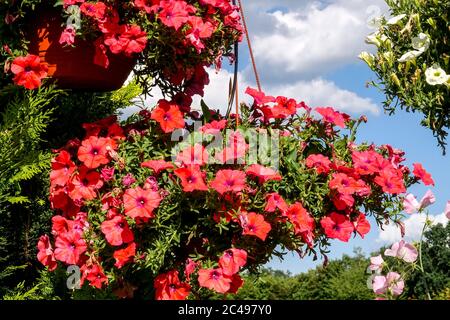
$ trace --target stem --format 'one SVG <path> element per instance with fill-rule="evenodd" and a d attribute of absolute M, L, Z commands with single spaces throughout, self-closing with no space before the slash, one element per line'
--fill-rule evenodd
<path fill-rule="evenodd" d="M 428 286 L 423 265 L 422 255 L 423 239 L 425 231 L 427 227 L 428 216 L 428 212 L 427 211 L 426 218 L 422 231 L 419 244 L 419 261 L 420 271 L 422 272 L 425 285 L 425 288 L 428 300 L 432 300 L 431 297 Z"/>

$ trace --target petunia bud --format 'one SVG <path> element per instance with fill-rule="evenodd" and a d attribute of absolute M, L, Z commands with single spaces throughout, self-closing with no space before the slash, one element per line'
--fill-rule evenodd
<path fill-rule="evenodd" d="M 392 73 L 391 75 L 391 79 L 399 88 L 401 85 L 400 80 L 399 80 L 398 76 L 394 73 Z"/>

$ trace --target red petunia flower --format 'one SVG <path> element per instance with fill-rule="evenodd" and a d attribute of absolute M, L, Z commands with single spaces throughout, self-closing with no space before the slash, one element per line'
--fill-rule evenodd
<path fill-rule="evenodd" d="M 196 9 L 191 5 L 184 1 L 180 1 L 176 0 L 177 1 L 165 1 L 161 2 L 162 9 L 159 13 L 158 17 L 164 25 L 175 28 L 175 30 L 179 30 L 183 24 L 184 24 L 188 21 L 190 14 L 195 13 Z"/>
<path fill-rule="evenodd" d="M 435 184 L 433 179 L 432 178 L 431 174 L 430 174 L 423 168 L 422 164 L 418 163 L 415 163 L 413 164 L 414 168 L 413 173 L 415 176 L 417 178 L 423 181 L 423 183 L 427 186 L 432 185 L 434 186 Z"/>
<path fill-rule="evenodd" d="M 149 14 L 158 11 L 161 0 L 134 0 L 134 4 L 136 7 L 136 8 L 144 10 Z"/>
<path fill-rule="evenodd" d="M 67 233 L 73 229 L 74 220 L 69 220 L 59 215 L 57 215 L 52 217 L 52 235 L 54 236 L 58 236 Z"/>
<path fill-rule="evenodd" d="M 230 289 L 227 292 L 227 293 L 232 294 L 236 294 L 241 287 L 243 286 L 244 282 L 244 281 L 239 274 L 233 274 L 231 277 Z"/>
<path fill-rule="evenodd" d="M 348 195 L 354 194 L 365 195 L 370 194 L 370 187 L 366 185 L 366 183 L 362 180 L 357 180 L 350 176 L 344 173 L 333 173 L 332 178 L 329 183 L 330 190 L 331 189 L 337 190 L 339 193 Z"/>
<path fill-rule="evenodd" d="M 183 192 L 203 191 L 207 191 L 209 187 L 205 184 L 202 172 L 198 166 L 188 166 L 190 167 L 177 168 L 174 172 L 177 177 L 181 179 L 181 183 L 183 187 Z"/>
<path fill-rule="evenodd" d="M 226 293 L 230 289 L 231 283 L 231 278 L 223 273 L 223 271 L 220 267 L 215 269 L 200 269 L 198 272 L 198 281 L 200 286 L 216 291 L 218 293 Z"/>
<path fill-rule="evenodd" d="M 11 72 L 16 76 L 12 79 L 16 84 L 24 87 L 27 89 L 32 90 L 41 87 L 41 80 L 47 76 L 48 69 L 48 65 L 46 63 L 42 63 L 38 56 L 30 54 L 24 57 L 18 57 L 14 59 L 11 65 Z"/>
<path fill-rule="evenodd" d="M 228 169 L 224 170 L 220 170 L 216 173 L 216 177 L 209 185 L 219 193 L 223 194 L 227 192 L 239 192 L 243 190 L 246 186 L 246 181 L 245 183 L 246 176 L 244 172 L 237 170 L 231 170 Z"/>
<path fill-rule="evenodd" d="M 323 156 L 325 155 L 319 154 L 312 154 L 307 157 L 306 162 L 306 166 L 309 168 L 315 168 L 318 174 L 323 174 L 321 173 L 327 174 L 330 170 L 331 162 L 328 157 Z"/>
<path fill-rule="evenodd" d="M 56 157 L 52 159 L 51 164 L 52 169 L 50 173 L 51 186 L 65 186 L 68 182 L 74 172 L 76 168 L 75 164 L 71 160 L 71 155 L 66 151 L 61 151 L 61 153 Z"/>
<path fill-rule="evenodd" d="M 108 164 L 110 161 L 108 157 L 109 150 L 114 150 L 116 147 L 115 141 L 109 138 L 104 138 L 100 137 L 90 136 L 89 138 L 83 141 L 78 151 L 78 159 L 83 162 L 86 167 L 90 169 L 95 169 L 102 165 Z"/>
<path fill-rule="evenodd" d="M 55 270 L 57 266 L 57 264 L 51 244 L 48 236 L 46 235 L 42 235 L 44 236 L 41 236 L 38 242 L 37 247 L 39 251 L 37 255 L 38 261 L 40 261 L 44 266 L 48 267 L 48 270 L 51 271 Z"/>
<path fill-rule="evenodd" d="M 285 97 L 280 96 L 275 99 L 276 104 L 272 107 L 266 106 L 262 107 L 261 110 L 263 112 L 266 119 L 284 119 L 296 113 L 297 111 L 297 102 L 293 99 L 289 99 Z"/>
<path fill-rule="evenodd" d="M 267 96 L 262 92 L 252 88 L 248 87 L 247 88 L 245 92 L 245 93 L 253 97 L 257 105 L 263 105 L 269 103 L 275 102 L 276 101 L 275 97 L 271 96 Z"/>
<path fill-rule="evenodd" d="M 114 265 L 118 268 L 120 269 L 121 268 L 126 264 L 132 261 L 136 253 L 136 244 L 133 242 L 126 247 L 125 248 L 114 251 L 113 257 L 114 257 L 116 261 Z"/>
<path fill-rule="evenodd" d="M 362 213 L 360 213 L 356 221 L 352 222 L 354 223 L 354 229 L 363 239 L 365 235 L 370 232 L 371 226 L 369 222 L 366 218 L 366 215 Z"/>
<path fill-rule="evenodd" d="M 69 265 L 77 265 L 82 254 L 86 251 L 87 247 L 84 239 L 81 238 L 80 234 L 73 232 L 70 232 L 57 236 L 56 238 L 54 254 L 56 259 Z"/>
<path fill-rule="evenodd" d="M 223 274 L 230 276 L 237 273 L 241 267 L 245 266 L 247 262 L 247 252 L 242 249 L 231 248 L 225 251 L 219 260 L 219 266 L 222 268 Z"/>
<path fill-rule="evenodd" d="M 209 21 L 204 21 L 201 17 L 195 16 L 189 16 L 188 20 L 188 24 L 189 28 L 185 36 L 196 49 L 199 54 L 205 47 L 205 46 L 201 39 L 205 39 L 210 38 L 216 29 L 216 27 Z"/>
<path fill-rule="evenodd" d="M 106 239 L 111 245 L 115 246 L 119 246 L 124 243 L 128 243 L 134 241 L 134 236 L 132 232 L 129 228 L 128 224 L 125 218 L 121 216 L 116 216 L 110 220 L 105 220 L 101 225 L 101 230 L 105 235 Z"/>
<path fill-rule="evenodd" d="M 386 169 L 379 173 L 379 175 L 374 180 L 375 183 L 382 187 L 383 192 L 391 194 L 398 194 L 406 192 L 406 187 L 405 187 L 402 173 L 392 168 L 390 169 Z"/>
<path fill-rule="evenodd" d="M 172 132 L 176 129 L 180 129 L 184 127 L 185 123 L 182 112 L 180 110 L 178 105 L 172 103 L 165 100 L 160 100 L 157 107 L 153 110 L 151 114 L 151 118 L 159 123 L 164 133 L 168 133 Z"/>
<path fill-rule="evenodd" d="M 345 129 L 346 125 L 345 122 L 350 118 L 347 114 L 336 111 L 332 108 L 331 107 L 328 107 L 324 108 L 317 108 L 315 109 L 318 113 L 322 115 L 324 122 L 330 123 Z"/>
<path fill-rule="evenodd" d="M 326 236 L 333 239 L 338 239 L 345 242 L 348 242 L 354 230 L 354 226 L 346 216 L 335 212 L 333 212 L 328 216 L 321 219 L 320 223 L 324 231 Z"/>
<path fill-rule="evenodd" d="M 57 209 L 61 210 L 68 216 L 72 216 L 79 212 L 80 208 L 80 203 L 79 203 L 71 198 L 69 196 L 67 187 L 58 187 L 56 188 L 51 188 L 49 198 L 52 209 Z"/>
<path fill-rule="evenodd" d="M 126 190 L 123 199 L 124 206 L 126 215 L 132 218 L 153 218 L 154 216 L 153 212 L 159 205 L 162 199 L 159 193 L 151 190 L 145 190 L 139 187 L 135 188 Z"/>
<path fill-rule="evenodd" d="M 356 173 L 363 175 L 368 175 L 380 172 L 380 169 L 384 169 L 385 167 L 390 165 L 388 161 L 381 155 L 373 150 L 363 151 L 362 152 L 354 151 L 352 154 L 352 158 L 354 166 Z"/>
<path fill-rule="evenodd" d="M 285 214 L 293 225 L 295 233 L 302 236 L 303 240 L 309 245 L 311 246 L 314 238 L 315 220 L 302 205 L 301 203 L 297 202 L 289 207 Z"/>
<path fill-rule="evenodd" d="M 102 31 L 104 34 L 104 39 L 100 38 L 96 41 L 96 47 L 103 52 L 104 55 L 106 55 L 106 49 L 105 44 L 113 54 L 119 54 L 123 52 L 125 48 L 126 41 L 121 41 L 121 36 L 125 33 L 127 29 L 127 25 L 120 25 L 116 23 L 109 23 L 102 25 Z M 101 52 L 98 52 L 99 56 L 100 56 Z"/>
<path fill-rule="evenodd" d="M 277 208 L 282 212 L 285 212 L 288 208 L 288 206 L 284 199 L 277 193 L 271 193 L 266 196 L 267 203 L 265 209 L 266 212 L 275 212 Z"/>
<path fill-rule="evenodd" d="M 132 25 L 126 27 L 126 31 L 120 35 L 119 41 L 123 52 L 128 56 L 132 56 L 133 54 L 143 52 L 147 44 L 148 39 L 147 38 L 147 33 L 141 29 L 139 25 Z"/>
<path fill-rule="evenodd" d="M 90 285 L 98 289 L 102 289 L 103 285 L 108 283 L 108 279 L 104 273 L 103 269 L 100 265 L 96 264 L 94 264 L 89 266 L 83 265 L 80 269 L 82 275 L 81 279 L 81 283 L 84 283 L 85 279 L 89 281 Z"/>
<path fill-rule="evenodd" d="M 352 195 L 348 194 L 337 193 L 332 199 L 333 203 L 338 210 L 345 210 L 348 208 L 354 207 L 353 206 L 355 201 Z"/>
<path fill-rule="evenodd" d="M 179 280 L 178 271 L 172 269 L 171 271 L 157 276 L 154 281 L 154 286 L 156 290 L 155 297 L 156 300 L 186 300 L 190 293 L 190 287 L 188 283 L 183 283 Z"/>
<path fill-rule="evenodd" d="M 87 16 L 95 19 L 101 21 L 105 19 L 106 11 L 107 7 L 106 6 L 103 2 L 91 3 L 93 2 L 86 2 L 81 4 L 80 9 L 80 10 L 83 14 Z"/>
<path fill-rule="evenodd" d="M 68 8 L 66 7 L 73 5 L 79 5 L 77 4 L 82 3 L 86 1 L 84 0 L 63 0 L 63 1 L 64 8 Z"/>
<path fill-rule="evenodd" d="M 180 152 L 176 157 L 176 161 L 182 164 L 187 165 L 197 165 L 201 166 L 208 163 L 208 157 L 209 157 L 208 153 L 203 145 L 197 143 L 193 146 L 188 147 Z"/>
<path fill-rule="evenodd" d="M 103 182 L 100 178 L 100 173 L 95 171 L 91 171 L 86 167 L 82 166 L 79 170 L 78 174 L 74 175 L 70 181 L 69 188 L 69 196 L 74 200 L 90 200 L 94 199 L 97 195 L 96 191 L 103 186 Z"/>
<path fill-rule="evenodd" d="M 197 33 L 199 37 L 200 38 L 204 39 L 206 38 L 210 38 L 214 32 L 216 28 L 215 27 L 210 21 L 204 21 L 201 17 L 195 16 L 190 16 L 188 19 L 189 28 L 188 33 Z"/>
<path fill-rule="evenodd" d="M 268 181 L 279 181 L 282 179 L 281 175 L 271 168 L 266 167 L 258 164 L 253 164 L 246 169 L 246 174 L 250 176 L 255 176 L 259 178 L 259 183 L 263 184 Z"/>
<path fill-rule="evenodd" d="M 157 175 L 162 171 L 169 169 L 173 169 L 174 167 L 172 163 L 162 160 L 150 160 L 141 163 L 141 167 L 146 168 L 152 169 L 153 170 L 155 175 Z"/>
<path fill-rule="evenodd" d="M 257 237 L 264 241 L 271 229 L 270 223 L 266 222 L 263 215 L 254 213 L 255 212 L 243 213 L 239 215 L 241 227 L 243 228 L 243 235 L 252 235 Z"/>
<path fill-rule="evenodd" d="M 226 127 L 227 123 L 227 120 L 223 120 L 217 121 L 215 120 L 211 122 L 206 124 L 199 128 L 199 132 L 201 132 L 207 134 L 217 134 Z"/>

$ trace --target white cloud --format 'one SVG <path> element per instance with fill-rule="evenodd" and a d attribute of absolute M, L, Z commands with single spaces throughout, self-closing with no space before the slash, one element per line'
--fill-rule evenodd
<path fill-rule="evenodd" d="M 367 20 L 372 16 L 381 15 L 385 7 L 383 0 L 374 0 L 370 4 L 362 0 L 335 0 L 327 3 L 323 1 L 302 1 L 303 6 L 296 6 L 290 2 L 287 10 L 257 12 L 248 14 L 262 21 L 251 26 L 256 29 L 251 30 L 255 53 L 258 63 L 262 70 L 262 75 L 267 81 L 278 80 L 286 76 L 306 78 L 320 75 L 347 64 L 357 62 L 357 57 L 360 52 L 368 49 L 363 39 L 372 31 L 367 25 Z M 272 7 L 278 8 L 273 1 Z M 267 25 L 271 26 L 270 30 Z"/>
<path fill-rule="evenodd" d="M 370 112 L 374 114 L 378 114 L 380 109 L 371 99 L 358 96 L 356 93 L 340 88 L 333 82 L 321 79 L 322 78 L 317 78 L 310 81 L 302 81 L 289 85 L 275 86 L 270 92 L 272 95 L 275 91 L 276 94 L 283 95 L 305 101 L 308 105 L 316 107 L 321 106 L 330 106 L 343 111 L 354 113 L 365 113 Z"/>
<path fill-rule="evenodd" d="M 268 95 L 279 96 L 286 96 L 290 98 L 294 98 L 299 101 L 303 101 L 312 107 L 326 106 L 330 106 L 343 111 L 355 114 L 360 114 L 369 112 L 373 114 L 379 114 L 379 108 L 371 99 L 358 96 L 356 93 L 340 88 L 334 82 L 318 78 L 310 81 L 302 80 L 292 84 L 279 84 L 273 85 L 269 84 L 264 90 Z M 225 70 L 216 73 L 214 69 L 209 69 L 210 83 L 205 89 L 205 95 L 203 99 L 210 108 L 215 110 L 219 109 L 222 114 L 225 114 L 228 102 L 228 93 L 229 81 L 233 78 L 233 74 Z M 251 97 L 245 94 L 246 87 L 256 87 L 248 83 L 243 75 L 240 72 L 238 76 L 239 90 L 239 101 L 251 103 Z M 145 106 L 149 108 L 155 105 L 162 95 L 158 88 L 153 91 L 154 97 L 146 98 Z M 201 97 L 195 95 L 192 107 L 192 109 L 200 110 L 200 103 Z M 126 109 L 123 116 L 125 118 L 134 112 L 140 111 L 137 106 Z"/>
<path fill-rule="evenodd" d="M 419 240 L 421 235 L 422 231 L 426 218 L 426 214 L 419 214 L 417 213 L 412 215 L 404 221 L 405 227 L 405 241 L 415 241 Z M 384 230 L 380 230 L 377 241 L 382 243 L 391 244 L 398 241 L 402 239 L 400 230 L 396 225 L 391 224 L 385 227 L 384 225 Z M 440 223 L 444 225 L 448 224 L 448 220 L 444 213 L 437 215 L 428 217 L 432 220 L 433 225 Z"/>

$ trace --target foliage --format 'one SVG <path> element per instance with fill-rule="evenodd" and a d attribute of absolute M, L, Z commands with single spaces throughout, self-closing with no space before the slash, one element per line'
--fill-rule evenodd
<path fill-rule="evenodd" d="M 39 272 L 39 277 L 34 285 L 30 288 L 26 288 L 25 281 L 20 282 L 14 289 L 8 290 L 6 294 L 1 298 L 4 300 L 58 300 L 58 297 L 56 296 L 53 288 L 52 275 L 44 271 Z"/>
<path fill-rule="evenodd" d="M 423 116 L 422 125 L 432 130 L 437 139 L 440 146 L 444 148 L 450 122 L 450 25 L 449 20 L 450 0 L 402 0 L 398 1 L 386 0 L 393 18 L 388 20 L 383 18 L 378 22 L 379 28 L 376 32 L 368 37 L 368 42 L 376 45 L 378 50 L 375 56 L 365 52 L 360 56 L 378 76 L 379 81 L 373 84 L 380 87 L 386 95 L 385 109 L 392 114 L 398 108 L 404 109 L 409 112 L 420 112 Z"/>
<path fill-rule="evenodd" d="M 332 260 L 325 266 L 319 266 L 307 272 L 294 276 L 279 271 L 267 270 L 263 270 L 260 274 L 244 276 L 245 284 L 238 293 L 230 297 L 230 299 L 236 299 L 249 300 L 253 299 L 260 300 L 362 300 L 373 299 L 374 296 L 367 289 L 367 281 L 368 275 L 366 272 L 368 260 L 359 252 L 353 257 L 345 255 L 340 259 Z"/>

